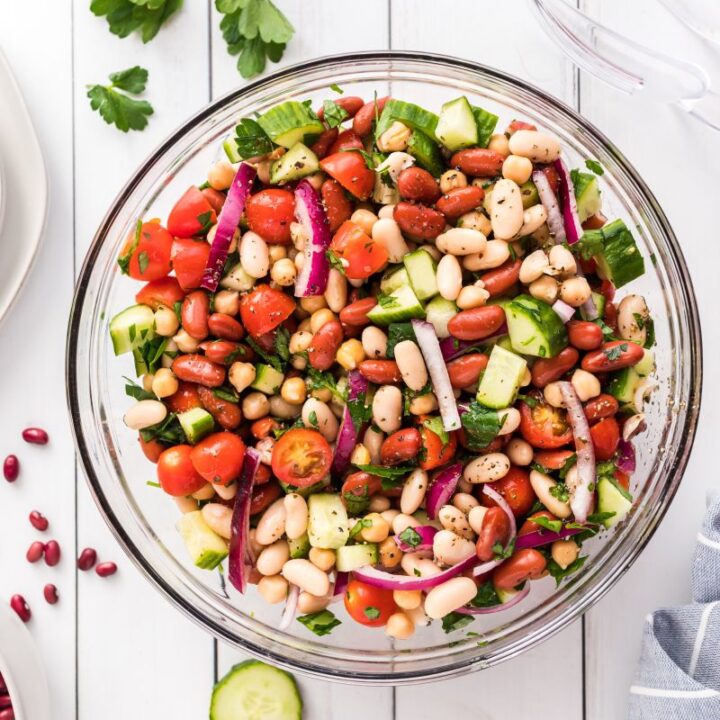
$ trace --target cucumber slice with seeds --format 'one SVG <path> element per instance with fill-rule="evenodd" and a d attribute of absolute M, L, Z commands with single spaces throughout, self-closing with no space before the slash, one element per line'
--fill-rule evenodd
<path fill-rule="evenodd" d="M 287 101 L 267 111 L 257 121 L 273 142 L 286 148 L 292 148 L 294 144 L 304 142 L 307 136 L 318 135 L 324 131 L 324 125 L 310 107 L 297 101 Z"/>

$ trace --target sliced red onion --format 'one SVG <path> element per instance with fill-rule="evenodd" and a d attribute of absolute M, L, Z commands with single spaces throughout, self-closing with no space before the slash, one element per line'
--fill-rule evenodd
<path fill-rule="evenodd" d="M 412 552 L 421 552 L 433 549 L 433 540 L 438 530 L 432 526 L 427 525 L 410 528 L 420 536 L 420 541 L 414 546 L 407 543 L 401 539 L 399 535 L 394 535 L 393 537 L 399 548 L 405 553 Z"/>
<path fill-rule="evenodd" d="M 506 602 L 491 606 L 479 608 L 471 607 L 460 607 L 454 611 L 462 614 L 473 615 L 489 614 L 508 609 L 520 603 L 530 593 L 530 582 L 526 581 L 524 587 Z"/>
<path fill-rule="evenodd" d="M 445 361 L 449 361 L 466 354 L 471 351 L 478 351 L 479 345 L 487 345 L 508 334 L 508 329 L 506 323 L 505 322 L 493 336 L 486 338 L 481 341 L 465 341 L 457 339 L 451 336 L 445 338 L 439 342 L 442 355 Z"/>
<path fill-rule="evenodd" d="M 293 584 L 290 584 L 285 606 L 278 628 L 280 630 L 286 630 L 290 625 L 295 616 L 296 612 L 300 590 L 298 586 Z"/>
<path fill-rule="evenodd" d="M 568 244 L 572 245 L 580 240 L 584 232 L 579 217 L 577 209 L 577 203 L 571 176 L 569 171 L 562 159 L 558 158 L 553 164 L 558 173 L 560 181 L 559 191 L 563 206 L 563 216 L 565 232 Z"/>
<path fill-rule="evenodd" d="M 511 531 L 511 536 L 508 545 L 516 538 L 517 530 L 515 517 L 511 509 L 503 496 L 494 489 L 488 484 L 483 485 L 483 493 L 493 500 L 505 513 L 509 520 Z"/>
<path fill-rule="evenodd" d="M 304 262 L 300 270 L 295 283 L 295 297 L 317 296 L 324 294 L 327 284 L 330 267 L 326 253 L 331 241 L 331 235 L 326 214 L 319 195 L 307 180 L 301 180 L 295 190 L 295 215 L 305 231 L 306 239 L 304 250 Z"/>
<path fill-rule="evenodd" d="M 558 299 L 552 306 L 552 308 L 564 324 L 567 324 L 573 317 L 575 313 L 575 308 Z"/>
<path fill-rule="evenodd" d="M 231 583 L 241 594 L 245 591 L 247 580 L 247 572 L 251 568 L 249 534 L 250 507 L 255 476 L 260 463 L 260 455 L 255 449 L 250 447 L 246 451 L 242 470 L 235 499 L 231 524 L 231 534 L 229 554 L 229 570 L 228 575 Z"/>
<path fill-rule="evenodd" d="M 425 321 L 414 319 L 412 324 L 418 344 L 423 356 L 430 377 L 434 392 L 438 400 L 439 409 L 443 422 L 444 429 L 449 432 L 461 428 L 461 423 L 446 364 L 442 354 L 437 336 L 433 325 Z"/>
<path fill-rule="evenodd" d="M 331 471 L 334 476 L 341 476 L 349 466 L 352 452 L 357 443 L 360 427 L 356 429 L 346 402 L 340 428 L 338 432 Z M 352 370 L 348 375 L 348 401 L 355 400 L 362 396 L 364 397 L 368 387 L 368 380 L 356 370 Z"/>
<path fill-rule="evenodd" d="M 618 444 L 619 454 L 617 466 L 620 470 L 626 473 L 633 473 L 636 468 L 636 457 L 633 444 L 623 439 L 621 439 Z"/>
<path fill-rule="evenodd" d="M 565 539 L 583 531 L 578 528 L 564 528 L 557 532 L 550 531 L 538 526 L 538 530 L 518 536 L 516 540 L 515 547 L 517 549 L 538 547 L 549 544 L 558 540 Z"/>
<path fill-rule="evenodd" d="M 426 495 L 426 509 L 428 516 L 431 520 L 435 520 L 440 509 L 443 505 L 447 504 L 455 492 L 458 483 L 462 474 L 462 464 L 456 463 L 439 472 L 428 488 Z"/>
<path fill-rule="evenodd" d="M 254 167 L 246 163 L 242 163 L 239 168 L 228 191 L 227 196 L 219 215 L 214 238 L 210 248 L 210 252 L 200 286 L 214 293 L 221 279 L 231 242 L 242 216 L 247 198 L 250 192 L 257 173 Z"/>
<path fill-rule="evenodd" d="M 585 523 L 593 505 L 594 494 L 591 488 L 595 485 L 596 473 L 596 466 L 594 448 L 587 419 L 581 402 L 573 385 L 567 381 L 559 381 L 558 386 L 568 413 L 568 419 L 573 431 L 577 456 L 577 485 L 570 489 L 570 505 L 577 522 Z"/>
<path fill-rule="evenodd" d="M 565 242 L 566 236 L 562 214 L 556 197 L 544 172 L 540 170 L 535 170 L 532 174 L 533 181 L 538 191 L 540 200 L 546 211 L 547 215 L 547 222 L 550 232 L 554 239 L 556 244 Z"/>
<path fill-rule="evenodd" d="M 347 589 L 349 581 L 349 573 L 340 571 L 342 572 L 337 572 L 337 574 L 333 591 L 333 598 L 336 599 L 343 597 Z"/>
<path fill-rule="evenodd" d="M 474 577 L 479 577 L 491 571 L 504 562 L 504 559 L 498 559 L 489 561 L 477 566 L 473 569 L 472 573 Z"/>

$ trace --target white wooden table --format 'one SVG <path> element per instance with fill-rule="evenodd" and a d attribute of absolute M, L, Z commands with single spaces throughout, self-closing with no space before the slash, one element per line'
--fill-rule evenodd
<path fill-rule="evenodd" d="M 170 607 L 123 556 L 97 512 L 75 461 L 65 402 L 64 361 L 65 331 L 75 278 L 96 227 L 113 197 L 141 160 L 178 124 L 211 100 L 242 84 L 217 28 L 218 17 L 208 0 L 191 0 L 150 45 L 114 37 L 88 10 L 88 0 L 0 0 L 0 40 L 29 106 L 47 162 L 51 197 L 47 231 L 40 257 L 18 304 L 0 331 L 0 457 L 12 451 L 21 456 L 24 471 L 15 486 L 0 483 L 0 602 L 21 591 L 33 607 L 32 631 L 45 656 L 56 720 L 118 720 L 129 717 L 191 720 L 206 717 L 211 687 L 241 654 L 212 639 Z M 576 71 L 542 33 L 524 0 L 496 2 L 417 0 L 280 0 L 280 5 L 298 30 L 281 64 L 352 50 L 394 48 L 453 54 L 499 67 L 537 85 L 579 108 L 630 157 L 664 206 L 685 250 L 705 323 L 706 369 L 703 415 L 688 473 L 664 522 L 634 567 L 584 619 L 518 660 L 462 679 L 394 690 L 359 688 L 300 679 L 309 720 L 461 717 L 491 720 L 521 717 L 608 720 L 621 719 L 639 647 L 643 618 L 652 608 L 688 599 L 689 562 L 707 488 L 715 471 L 720 376 L 712 370 L 720 353 L 720 338 L 715 321 L 720 244 L 717 240 L 717 163 L 720 159 L 720 136 L 670 108 L 622 96 Z M 701 62 L 720 81 L 718 51 L 679 26 L 655 0 L 580 0 L 585 9 L 602 20 L 681 57 Z M 150 69 L 149 94 L 156 111 L 146 131 L 123 136 L 89 109 L 84 85 L 104 81 L 108 73 L 137 64 Z M 52 519 L 49 535 L 60 540 L 65 556 L 57 568 L 29 566 L 23 552 L 35 534 L 25 518 L 34 507 Z M 106 559 L 118 560 L 120 572 L 109 581 L 75 570 L 73 555 L 90 544 Z M 46 449 L 27 446 L 19 438 L 20 429 L 33 423 L 47 428 L 53 441 Z M 62 599 L 54 608 L 43 603 L 43 583 L 56 582 Z"/>

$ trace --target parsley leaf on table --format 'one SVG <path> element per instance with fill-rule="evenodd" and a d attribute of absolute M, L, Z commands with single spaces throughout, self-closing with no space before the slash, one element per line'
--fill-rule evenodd
<path fill-rule="evenodd" d="M 142 41 L 146 43 L 153 39 L 165 22 L 178 10 L 182 7 L 183 0 L 91 0 L 90 9 L 97 17 L 105 16 L 108 23 L 110 32 L 123 39 L 136 31 L 140 33 Z"/>
<path fill-rule="evenodd" d="M 146 101 L 133 98 L 125 93 L 138 94 L 144 91 L 148 77 L 148 71 L 141 67 L 137 66 L 125 70 L 113 73 L 109 77 L 111 84 L 106 86 L 100 85 L 89 85 L 87 95 L 90 100 L 91 108 L 99 112 L 106 123 L 113 124 L 124 133 L 130 130 L 142 130 L 147 126 L 148 118 L 154 111 L 151 105 Z"/>

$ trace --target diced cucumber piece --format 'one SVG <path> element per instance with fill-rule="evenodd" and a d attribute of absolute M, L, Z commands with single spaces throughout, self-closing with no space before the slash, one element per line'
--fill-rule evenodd
<path fill-rule="evenodd" d="M 209 716 L 210 720 L 302 720 L 303 704 L 296 682 L 289 673 L 256 660 L 249 660 L 236 665 L 215 685 L 212 695 Z"/>
<path fill-rule="evenodd" d="M 472 108 L 468 100 L 464 95 L 456 99 L 443 104 L 435 132 L 437 138 L 451 153 L 463 148 L 478 145 L 478 130 Z"/>
<path fill-rule="evenodd" d="M 478 138 L 477 143 L 480 147 L 487 147 L 498 122 L 498 116 L 477 106 L 472 106 L 472 110 L 477 128 L 477 134 Z"/>
<path fill-rule="evenodd" d="M 189 442 L 193 445 L 214 429 L 214 420 L 211 414 L 202 408 L 197 407 L 178 414 L 178 419 Z"/>
<path fill-rule="evenodd" d="M 298 538 L 292 539 L 288 539 L 288 543 L 291 559 L 306 558 L 308 555 L 311 546 L 307 532 Z"/>
<path fill-rule="evenodd" d="M 644 349 L 643 357 L 633 368 L 640 377 L 645 378 L 654 372 L 655 368 L 655 354 L 653 350 L 649 349 Z"/>
<path fill-rule="evenodd" d="M 408 141 L 407 152 L 415 158 L 418 165 L 429 172 L 435 177 L 440 177 L 444 170 L 441 152 L 438 144 L 421 132 L 415 129 L 412 133 Z"/>
<path fill-rule="evenodd" d="M 410 281 L 407 271 L 404 266 L 395 266 L 395 268 L 387 271 L 381 280 L 380 285 L 381 293 L 388 294 L 402 287 L 410 285 Z"/>
<path fill-rule="evenodd" d="M 531 179 L 520 185 L 521 196 L 523 207 L 523 209 L 527 209 L 539 203 L 539 194 L 535 185 Z"/>
<path fill-rule="evenodd" d="M 114 316 L 109 323 L 109 329 L 115 355 L 118 355 L 133 351 L 154 336 L 154 312 L 150 306 L 138 304 L 129 307 Z"/>
<path fill-rule="evenodd" d="M 438 293 L 438 288 L 436 278 L 436 263 L 430 254 L 422 249 L 418 249 L 404 256 L 403 262 L 408 274 L 410 284 L 415 293 L 416 297 L 420 300 L 426 300 L 434 296 Z"/>
<path fill-rule="evenodd" d="M 612 479 L 606 476 L 600 479 L 597 486 L 598 496 L 598 512 L 603 513 L 611 512 L 616 513 L 603 521 L 604 527 L 609 528 L 619 523 L 625 518 L 632 507 L 633 498 L 628 492 Z"/>
<path fill-rule="evenodd" d="M 233 163 L 237 163 L 241 162 L 243 158 L 241 156 L 237 148 L 237 145 L 233 137 L 229 137 L 224 140 L 222 144 L 224 150 L 229 162 Z"/>
<path fill-rule="evenodd" d="M 310 496 L 308 500 L 309 515 L 308 520 L 308 535 L 311 546 L 328 549 L 337 549 L 345 545 L 349 537 L 348 519 L 347 512 L 340 496 L 336 494 L 321 493 Z"/>
<path fill-rule="evenodd" d="M 514 401 L 527 368 L 527 362 L 520 356 L 503 348 L 499 345 L 495 345 L 491 352 L 488 364 L 483 374 L 478 388 L 477 401 L 487 407 L 494 409 L 501 409 L 509 407 Z"/>
<path fill-rule="evenodd" d="M 307 136 L 319 135 L 325 129 L 323 124 L 311 108 L 303 103 L 295 101 L 287 101 L 272 108 L 257 119 L 258 123 L 273 142 L 286 148 L 292 148 L 295 144 L 304 142 Z"/>
<path fill-rule="evenodd" d="M 380 137 L 395 121 L 399 121 L 413 130 L 417 130 L 436 141 L 436 129 L 438 122 L 438 116 L 415 104 L 402 101 L 391 98 L 387 101 L 378 121 L 375 133 L 376 138 Z"/>
<path fill-rule="evenodd" d="M 606 301 L 605 296 L 601 294 L 596 292 L 592 292 L 591 295 L 598 313 L 598 317 L 601 318 L 604 316 L 604 313 Z M 587 321 L 586 313 L 581 305 L 580 311 L 581 317 Z"/>
<path fill-rule="evenodd" d="M 586 231 L 581 238 L 581 243 L 596 249 L 593 253 L 601 276 L 609 280 L 618 288 L 623 286 L 644 274 L 644 261 L 631 232 L 627 227 L 622 219 L 618 219 L 599 229 Z"/>
<path fill-rule="evenodd" d="M 448 338 L 450 334 L 447 326 L 450 319 L 457 314 L 458 309 L 455 303 L 439 296 L 435 296 L 427 305 L 425 309 L 426 317 L 427 321 L 432 324 L 439 339 Z"/>
<path fill-rule="evenodd" d="M 568 343 L 567 331 L 562 321 L 549 304 L 528 295 L 519 295 L 504 306 L 510 339 L 514 350 L 525 355 L 530 355 L 546 358 L 555 357 Z"/>
<path fill-rule="evenodd" d="M 495 587 L 495 591 L 500 602 L 504 604 L 508 602 L 514 598 L 520 591 L 514 588 L 510 589 L 502 589 Z"/>
<path fill-rule="evenodd" d="M 250 386 L 251 388 L 259 391 L 267 395 L 276 395 L 284 379 L 284 374 L 278 371 L 274 368 L 264 363 L 258 363 L 256 366 L 256 376 L 254 381 Z"/>
<path fill-rule="evenodd" d="M 366 565 L 376 565 L 378 562 L 378 546 L 374 543 L 349 545 L 338 548 L 336 552 L 336 569 L 341 572 L 350 572 Z"/>
<path fill-rule="evenodd" d="M 194 511 L 183 515 L 177 523 L 177 527 L 193 562 L 197 567 L 210 570 L 218 566 L 228 555 L 228 546 L 226 540 L 212 530 L 205 522 L 200 511 Z"/>
<path fill-rule="evenodd" d="M 316 173 L 319 169 L 319 161 L 316 155 L 306 146 L 300 142 L 294 145 L 279 159 L 272 163 L 270 171 L 270 182 L 273 184 L 282 184 L 298 180 L 309 175 Z"/>
<path fill-rule="evenodd" d="M 613 373 L 608 386 L 608 392 L 616 398 L 620 404 L 626 407 L 633 412 L 640 412 L 642 408 L 637 408 L 634 403 L 635 394 L 641 382 L 654 371 L 654 353 L 650 350 L 645 350 L 643 358 L 634 366 L 622 369 Z"/>
<path fill-rule="evenodd" d="M 577 170 L 571 170 L 571 176 L 576 198 L 578 215 L 581 222 L 583 222 L 596 213 L 600 211 L 601 207 L 601 193 L 597 176 L 593 174 L 581 172 Z"/>
<path fill-rule="evenodd" d="M 409 285 L 403 286 L 380 298 L 378 304 L 368 312 L 368 317 L 375 325 L 387 325 L 393 322 L 399 322 L 416 318 L 425 318 L 425 312 L 422 305 Z"/>

